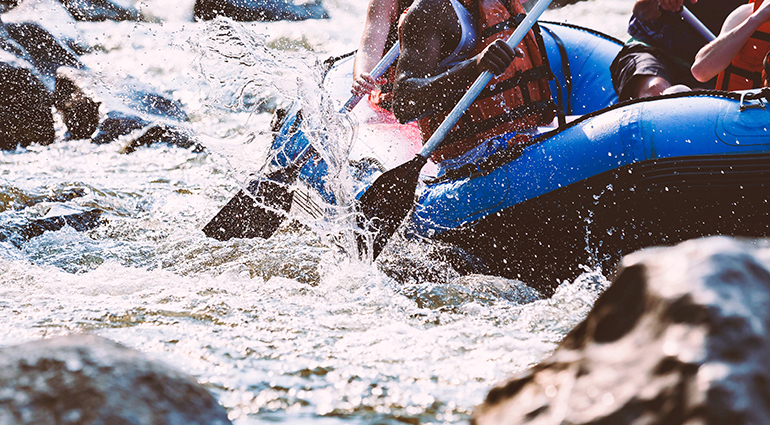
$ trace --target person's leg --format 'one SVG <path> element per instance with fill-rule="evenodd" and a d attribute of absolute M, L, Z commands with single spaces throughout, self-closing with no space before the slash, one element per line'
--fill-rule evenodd
<path fill-rule="evenodd" d="M 629 86 L 629 94 L 630 98 L 640 98 L 660 95 L 666 90 L 671 87 L 671 83 L 666 79 L 656 75 L 636 75 L 631 80 Z"/>
<path fill-rule="evenodd" d="M 672 86 L 672 80 L 668 61 L 664 60 L 657 49 L 641 44 L 629 44 L 624 47 L 612 63 L 611 72 L 613 82 L 620 101 L 638 98 L 659 95 Z"/>

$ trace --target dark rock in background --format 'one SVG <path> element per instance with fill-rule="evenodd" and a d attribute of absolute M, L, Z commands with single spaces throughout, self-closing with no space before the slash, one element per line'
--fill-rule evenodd
<path fill-rule="evenodd" d="M 79 87 L 74 77 L 67 70 L 72 68 L 62 68 L 57 73 L 54 94 L 54 104 L 56 108 L 62 115 L 63 120 L 68 130 L 67 134 L 64 138 L 77 140 L 89 138 L 95 132 L 99 125 L 100 120 L 99 109 L 100 102 L 95 101 Z"/>
<path fill-rule="evenodd" d="M 0 0 L 0 13 L 3 13 L 17 6 L 23 0 Z"/>
<path fill-rule="evenodd" d="M 226 17 L 238 21 L 273 21 L 284 20 L 297 21 L 311 19 L 325 19 L 329 17 L 319 0 L 303 4 L 296 4 L 290 0 L 196 0 L 194 8 L 194 18 L 202 20 L 210 20 L 220 16 Z"/>
<path fill-rule="evenodd" d="M 110 340 L 89 334 L 74 334 L 0 349 L 0 423 L 24 425 L 30 424 L 133 425 L 161 424 L 170 425 L 221 425 L 230 424 L 225 411 L 211 394 L 190 377 L 163 364 L 146 359 L 142 353 L 125 347 Z"/>
<path fill-rule="evenodd" d="M 44 28 L 38 24 L 33 22 L 25 22 L 23 23 L 8 23 L 4 25 L 11 38 L 22 46 L 31 59 L 32 64 L 44 75 L 51 78 L 55 77 L 57 69 L 62 66 L 72 67 L 80 69 L 85 68 L 75 52 L 70 49 L 67 45 L 59 40 Z"/>
<path fill-rule="evenodd" d="M 132 6 L 122 6 L 108 0 L 59 0 L 75 19 L 81 21 L 105 21 L 109 20 L 116 21 L 143 21 L 142 16 L 138 10 Z"/>
<path fill-rule="evenodd" d="M 19 147 L 26 147 L 34 143 L 45 145 L 53 143 L 55 138 L 55 132 L 52 109 L 53 101 L 52 97 L 39 77 L 39 74 L 33 66 L 23 59 L 4 51 L 0 51 L 0 112 L 0 150 L 13 150 Z"/>
<path fill-rule="evenodd" d="M 769 424 L 770 419 L 770 346 L 768 336 L 770 314 L 770 241 L 745 241 L 724 237 L 714 237 L 684 242 L 675 247 L 642 250 L 625 257 L 614 283 L 598 300 L 586 319 L 567 335 L 553 355 L 535 367 L 492 391 L 474 414 L 472 423 L 479 425 L 504 424 L 667 424 Z"/>
<path fill-rule="evenodd" d="M 0 149 L 11 150 L 18 146 L 25 147 L 33 143 L 44 145 L 52 143 L 55 138 L 52 105 L 60 112 L 67 129 L 64 139 L 87 139 L 93 136 L 96 143 L 109 143 L 136 130 L 143 129 L 140 140 L 130 142 L 124 152 L 130 152 L 140 146 L 162 143 L 184 147 L 199 146 L 192 132 L 182 125 L 189 118 L 181 104 L 146 85 L 131 79 L 109 82 L 109 78 L 97 75 L 86 68 L 72 49 L 39 24 L 24 21 L 0 25 L 0 88 L 5 97 L 0 102 Z"/>

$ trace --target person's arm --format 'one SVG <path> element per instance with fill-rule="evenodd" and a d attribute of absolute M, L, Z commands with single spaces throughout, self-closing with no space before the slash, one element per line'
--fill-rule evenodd
<path fill-rule="evenodd" d="M 397 0 L 371 0 L 368 7 L 366 22 L 354 62 L 353 76 L 354 80 L 351 91 L 355 94 L 364 95 L 372 91 L 378 83 L 384 83 L 383 78 L 377 81 L 368 73 L 374 68 L 381 58 L 385 46 L 391 23 L 397 18 L 398 8 Z"/>
<path fill-rule="evenodd" d="M 516 54 L 503 40 L 498 40 L 488 46 L 479 54 L 462 62 L 446 71 L 439 73 L 438 66 L 442 57 L 442 46 L 454 46 L 459 42 L 461 29 L 454 10 L 449 0 L 420 0 L 410 8 L 403 22 L 400 35 L 401 55 L 399 59 L 394 89 L 393 112 L 400 122 L 405 123 L 429 114 L 435 111 L 451 109 L 463 95 L 470 84 L 485 70 L 489 70 L 495 74 L 500 74 L 509 66 Z"/>
<path fill-rule="evenodd" d="M 738 7 L 728 16 L 718 37 L 700 50 L 697 54 L 691 70 L 692 76 L 701 82 L 707 82 L 726 68 L 758 27 L 770 18 L 770 1 L 765 1 L 756 12 L 752 13 L 753 4 L 748 4 Z"/>

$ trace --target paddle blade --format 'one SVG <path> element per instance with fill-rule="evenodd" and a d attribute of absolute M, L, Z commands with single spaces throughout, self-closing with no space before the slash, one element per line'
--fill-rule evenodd
<path fill-rule="evenodd" d="M 293 194 L 285 182 L 294 180 L 288 173 L 297 173 L 291 166 L 268 175 L 267 178 L 251 181 L 247 189 L 251 196 L 241 189 L 202 230 L 206 236 L 222 241 L 228 240 L 232 238 L 269 238 L 286 218 L 286 213 L 291 207 Z"/>
<path fill-rule="evenodd" d="M 358 207 L 362 216 L 359 220 L 359 227 L 375 234 L 373 246 L 373 258 L 376 259 L 385 245 L 412 208 L 420 171 L 427 160 L 418 154 L 414 159 L 379 176 L 369 189 L 360 197 Z M 359 239 L 359 247 L 364 248 L 363 241 Z"/>

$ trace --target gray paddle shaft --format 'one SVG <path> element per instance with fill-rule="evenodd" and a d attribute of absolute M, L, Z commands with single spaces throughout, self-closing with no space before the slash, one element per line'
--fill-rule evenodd
<path fill-rule="evenodd" d="M 479 76 L 437 129 L 422 148 L 419 155 L 427 159 L 446 136 L 476 98 L 489 82 L 494 75 L 489 71 L 485 70 Z M 512 48 L 516 48 L 537 20 L 547 8 L 550 4 L 552 0 L 540 0 L 528 14 L 507 41 Z"/>
<path fill-rule="evenodd" d="M 696 17 L 683 4 L 681 14 L 684 19 L 709 42 L 716 38 L 714 34 Z"/>
<path fill-rule="evenodd" d="M 391 66 L 400 53 L 398 40 L 382 58 L 370 73 L 370 75 L 376 79 L 382 76 L 387 69 Z M 354 95 L 344 105 L 340 112 L 349 112 L 356 106 L 363 97 L 360 95 Z"/>

